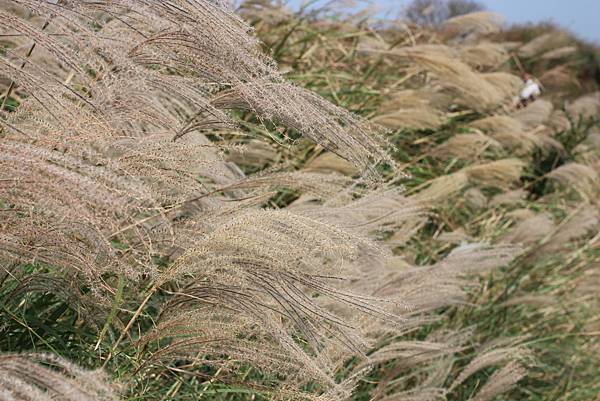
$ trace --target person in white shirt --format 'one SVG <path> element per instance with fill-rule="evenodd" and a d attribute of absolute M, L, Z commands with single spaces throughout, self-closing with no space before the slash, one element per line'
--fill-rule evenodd
<path fill-rule="evenodd" d="M 525 107 L 531 102 L 535 101 L 536 98 L 541 95 L 541 89 L 539 84 L 534 80 L 532 76 L 528 74 L 524 74 L 523 79 L 524 85 L 520 91 L 519 96 L 519 102 L 517 106 L 519 108 Z"/>

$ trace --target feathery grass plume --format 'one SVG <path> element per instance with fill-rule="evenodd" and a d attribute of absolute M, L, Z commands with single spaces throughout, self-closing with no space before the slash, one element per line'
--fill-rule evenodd
<path fill-rule="evenodd" d="M 446 400 L 446 390 L 441 388 L 418 388 L 420 389 L 406 391 L 397 393 L 392 395 L 386 396 L 378 399 L 384 401 L 441 401 Z"/>
<path fill-rule="evenodd" d="M 541 312 L 544 308 L 551 310 L 551 308 L 558 304 L 558 300 L 554 296 L 548 295 L 524 295 L 514 297 L 501 304 L 505 307 L 526 306 L 530 306 L 537 309 Z"/>
<path fill-rule="evenodd" d="M 404 313 L 408 320 L 405 324 L 409 327 L 411 316 L 416 317 L 418 322 L 424 317 L 418 317 L 427 311 L 432 311 L 443 305 L 460 305 L 466 301 L 465 289 L 471 281 L 471 277 L 503 264 L 514 256 L 518 249 L 511 247 L 492 247 L 482 244 L 464 244 L 451 251 L 446 258 L 434 265 L 414 267 L 406 267 L 402 270 L 394 269 L 385 273 L 386 284 L 376 289 L 374 293 L 379 296 L 389 296 L 393 294 L 403 294 L 402 299 L 407 300 L 411 308 Z M 426 362 L 431 364 L 464 348 L 470 337 L 470 331 L 450 332 L 442 329 L 443 333 L 435 332 L 431 333 L 424 342 L 404 341 L 385 343 L 378 347 L 361 366 L 380 365 L 400 358 L 403 362 L 386 371 L 376 393 L 385 393 L 388 398 L 397 392 L 399 396 L 408 390 L 406 380 L 399 380 L 409 378 L 419 383 L 416 389 L 441 388 L 449 371 L 439 372 L 443 376 L 439 381 L 433 377 L 424 377 L 416 365 Z M 437 288 L 437 297 L 432 294 L 433 288 Z M 441 316 L 432 316 L 433 320 Z"/>
<path fill-rule="evenodd" d="M 415 199 L 426 203 L 440 200 L 445 198 L 462 190 L 468 183 L 468 176 L 464 171 L 460 170 L 451 174 L 443 175 L 429 181 L 426 188 L 413 195 Z"/>
<path fill-rule="evenodd" d="M 526 107 L 514 112 L 511 116 L 524 124 L 527 129 L 532 129 L 548 121 L 553 111 L 554 107 L 550 101 L 542 99 L 538 99 Z"/>
<path fill-rule="evenodd" d="M 552 129 L 544 125 L 542 125 L 531 131 L 529 131 L 525 134 L 530 138 L 531 143 L 535 145 L 538 148 L 544 151 L 554 151 L 561 155 L 565 155 L 565 148 L 563 144 L 552 136 L 554 133 Z"/>
<path fill-rule="evenodd" d="M 260 193 L 266 191 L 269 193 L 280 189 L 287 189 L 305 194 L 314 196 L 322 200 L 329 200 L 344 192 L 353 182 L 351 178 L 335 173 L 325 173 L 310 171 L 301 170 L 289 172 L 271 172 L 267 171 L 254 174 L 234 185 L 231 189 L 251 189 Z"/>
<path fill-rule="evenodd" d="M 472 127 L 481 129 L 485 131 L 489 131 L 494 133 L 501 132 L 513 132 L 517 133 L 521 132 L 525 130 L 523 123 L 520 121 L 509 116 L 503 115 L 493 115 L 476 120 L 469 124 Z"/>
<path fill-rule="evenodd" d="M 439 158 L 446 159 L 455 157 L 460 159 L 473 160 L 477 159 L 484 152 L 488 149 L 497 149 L 501 147 L 501 145 L 493 139 L 479 132 L 473 132 L 475 133 L 460 134 L 453 136 L 447 141 L 435 147 L 432 151 L 432 155 Z"/>
<path fill-rule="evenodd" d="M 573 46 L 566 46 L 550 50 L 541 55 L 540 58 L 546 60 L 558 60 L 566 58 L 572 55 L 577 52 L 577 47 Z"/>
<path fill-rule="evenodd" d="M 100 326 L 104 323 L 105 313 L 109 305 L 104 299 L 95 297 L 91 294 L 85 292 L 85 288 L 81 288 L 81 281 L 67 275 L 52 271 L 39 265 L 23 267 L 19 264 L 5 264 L 0 272 L 0 298 L 6 313 L 4 317 L 8 319 L 12 312 L 18 310 L 26 317 L 28 308 L 33 309 L 38 319 L 43 319 L 44 312 L 50 314 L 56 310 L 51 306 L 56 303 L 67 305 L 69 309 L 75 313 L 91 327 L 98 331 Z M 36 302 L 43 298 L 56 300 L 41 307 Z M 8 329 L 3 332 L 8 336 L 14 334 Z M 72 322 L 68 322 L 68 326 L 72 326 Z"/>
<path fill-rule="evenodd" d="M 393 93 L 387 100 L 383 102 L 379 109 L 378 115 L 372 119 L 373 121 L 392 129 L 399 129 L 409 127 L 417 128 L 421 129 L 426 128 L 434 128 L 440 126 L 444 121 L 444 116 L 443 111 L 450 104 L 450 100 L 447 95 L 429 88 L 422 88 L 417 90 L 409 89 L 404 90 Z"/>
<path fill-rule="evenodd" d="M 519 221 L 521 221 L 535 216 L 537 214 L 530 209 L 522 208 L 518 208 L 520 209 L 515 209 L 507 213 L 507 217 L 514 220 Z"/>
<path fill-rule="evenodd" d="M 499 107 L 506 99 L 510 94 L 504 93 L 502 89 L 490 83 L 484 79 L 482 75 L 474 71 L 466 64 L 457 59 L 449 57 L 434 50 L 424 49 L 419 46 L 399 48 L 385 53 L 400 58 L 411 60 L 425 70 L 432 72 L 441 85 L 449 89 L 457 91 L 457 94 L 465 105 L 475 110 L 482 111 Z"/>
<path fill-rule="evenodd" d="M 296 130 L 328 150 L 351 162 L 358 168 L 369 173 L 374 173 L 374 165 L 383 161 L 394 166 L 393 161 L 383 149 L 384 141 L 375 134 L 378 127 L 365 121 L 360 121 L 345 110 L 334 105 L 310 91 L 286 82 L 272 82 L 268 80 L 262 81 L 255 79 L 249 83 L 239 84 L 230 91 L 219 97 L 217 102 L 212 103 L 222 108 L 241 108 L 245 106 L 256 112 L 267 120 L 279 122 L 289 128 Z"/>
<path fill-rule="evenodd" d="M 186 309 L 201 310 L 210 306 L 218 314 L 214 322 L 231 321 L 232 317 L 219 316 L 221 312 L 233 311 L 235 316 L 248 322 L 243 329 L 248 335 L 266 339 L 261 349 L 269 353 L 268 342 L 274 351 L 296 360 L 296 366 L 286 372 L 293 373 L 302 365 L 315 366 L 310 370 L 297 372 L 299 384 L 308 380 L 315 380 L 325 386 L 336 386 L 329 377 L 336 362 L 328 362 L 327 355 L 319 355 L 324 346 L 338 344 L 350 352 L 362 349 L 365 343 L 356 333 L 358 328 L 348 326 L 344 320 L 320 307 L 309 293 L 316 292 L 341 304 L 347 303 L 358 313 L 375 318 L 393 321 L 398 318 L 385 311 L 380 301 L 339 289 L 327 278 L 321 276 L 323 266 L 329 265 L 331 274 L 341 277 L 353 277 L 351 265 L 339 260 L 353 261 L 364 253 L 374 264 L 382 251 L 357 235 L 335 228 L 316 219 L 282 211 L 253 211 L 240 215 L 208 234 L 176 260 L 175 264 L 167 270 L 157 285 L 168 280 L 181 280 L 186 276 L 194 277 L 175 300 L 166 307 L 163 316 L 174 316 L 170 311 Z M 202 344 L 208 341 L 208 347 L 216 347 L 214 353 L 218 356 L 226 353 L 228 341 L 223 344 L 219 337 L 214 338 L 203 327 L 207 322 L 203 319 L 197 329 L 187 328 L 195 335 L 192 340 Z M 238 359 L 254 364 L 258 362 L 252 353 L 239 348 L 235 353 Z M 294 340 L 297 335 L 305 339 L 307 349 L 303 350 Z M 171 334 L 159 326 L 156 336 L 167 337 Z M 176 342 L 168 347 L 172 351 L 187 345 Z M 261 368 L 281 369 L 280 366 L 270 364 Z M 206 349 L 200 347 L 197 352 L 207 355 Z"/>
<path fill-rule="evenodd" d="M 5 138 L 1 146 L 3 150 L 0 162 L 5 173 L 11 178 L 0 186 L 0 198 L 11 207 L 1 223 L 4 234 L 2 240 L 3 246 L 1 256 L 25 263 L 36 260 L 65 268 L 90 280 L 90 284 L 104 272 L 125 270 L 125 265 L 119 262 L 117 255 L 105 235 L 119 228 L 119 223 L 150 208 L 154 203 L 146 188 L 134 180 L 129 180 L 113 169 L 91 165 L 75 158 L 37 146 L 30 145 Z"/>
<path fill-rule="evenodd" d="M 522 42 L 518 41 L 510 41 L 504 40 L 501 37 L 499 43 L 503 45 L 506 50 L 510 52 L 513 51 L 523 44 Z"/>
<path fill-rule="evenodd" d="M 436 55 L 447 58 L 455 59 L 460 57 L 460 52 L 454 47 L 443 44 L 420 43 L 410 46 L 410 50 L 418 53 Z M 404 48 L 400 48 L 397 50 L 401 50 Z"/>
<path fill-rule="evenodd" d="M 473 187 L 464 192 L 464 196 L 466 204 L 471 207 L 475 209 L 481 209 L 487 206 L 488 202 L 488 199 L 482 191 L 478 188 Z"/>
<path fill-rule="evenodd" d="M 591 233 L 597 233 L 600 226 L 600 216 L 596 208 L 592 206 L 586 205 L 576 210 L 568 216 L 560 223 L 559 230 L 540 248 L 539 252 L 554 252 L 564 248 L 571 242 Z"/>
<path fill-rule="evenodd" d="M 390 129 L 401 129 L 405 128 L 430 129 L 438 127 L 444 122 L 443 114 L 436 110 L 426 106 L 417 108 L 416 107 L 400 109 L 382 114 L 374 118 L 373 121 L 381 125 Z"/>
<path fill-rule="evenodd" d="M 412 107 L 416 108 L 422 106 L 430 105 L 431 97 L 436 95 L 434 91 L 428 91 L 424 88 L 420 88 L 418 89 L 405 89 L 393 92 L 388 95 L 381 104 L 378 110 L 378 114 L 382 114 L 390 112 L 398 111 L 398 109 L 408 108 Z"/>
<path fill-rule="evenodd" d="M 484 386 L 481 388 L 473 399 L 473 401 L 491 401 L 495 397 L 512 389 L 525 375 L 526 371 L 518 362 L 511 362 L 492 374 Z"/>
<path fill-rule="evenodd" d="M 449 19 L 442 25 L 443 32 L 447 35 L 455 38 L 459 35 L 461 40 L 473 39 L 480 36 L 499 32 L 503 19 L 502 17 L 497 14 L 489 12 L 482 11 L 480 12 L 475 12 L 457 16 Z"/>
<path fill-rule="evenodd" d="M 161 319 L 156 328 L 141 339 L 139 345 L 147 345 L 160 340 L 164 345 L 146 359 L 145 364 L 152 370 L 151 364 L 179 360 L 197 361 L 204 366 L 211 366 L 221 371 L 221 380 L 234 380 L 236 373 L 249 363 L 255 369 L 260 369 L 266 377 L 284 375 L 289 387 L 297 387 L 294 383 L 308 383 L 307 378 L 327 386 L 336 387 L 336 383 L 332 380 L 326 356 L 311 357 L 292 340 L 284 341 L 281 334 L 277 340 L 271 334 L 277 331 L 278 327 L 270 327 L 269 323 L 257 324 L 254 319 L 245 317 L 244 309 L 245 297 L 232 287 L 228 290 L 239 299 L 239 306 L 232 305 L 225 308 L 216 308 L 212 305 L 216 293 L 227 289 L 197 285 L 185 289 L 185 296 L 173 300 L 173 308 L 181 309 L 175 316 Z M 206 301 L 204 306 L 196 305 L 192 311 L 186 304 L 191 297 L 200 297 Z M 272 385 L 276 388 L 277 384 L 273 378 Z M 170 337 L 174 340 L 166 342 Z"/>
<path fill-rule="evenodd" d="M 420 365 L 427 363 L 433 365 L 441 359 L 447 358 L 463 349 L 464 345 L 455 339 L 451 342 L 447 337 L 444 341 L 436 342 L 428 341 L 394 342 L 382 347 L 371 354 L 366 366 L 379 366 L 394 360 L 402 360 L 401 364 L 389 367 L 375 392 L 375 397 L 379 398 L 384 394 L 388 395 L 382 399 L 404 399 L 403 395 L 408 391 L 414 396 L 421 395 L 429 398 L 433 386 L 417 374 L 411 372 L 419 370 Z M 395 382 L 399 376 L 403 379 L 410 379 L 421 382 L 415 390 L 406 390 L 403 385 L 402 380 Z M 439 392 L 446 393 L 445 389 L 437 388 Z"/>
<path fill-rule="evenodd" d="M 451 390 L 462 384 L 468 378 L 479 371 L 488 367 L 497 365 L 503 363 L 511 362 L 521 360 L 527 356 L 527 351 L 518 347 L 497 347 L 486 351 L 476 356 L 461 372 L 452 384 L 449 390 Z"/>
<path fill-rule="evenodd" d="M 368 36 L 360 36 L 358 44 L 356 49 L 360 52 L 364 51 L 377 50 L 388 50 L 390 46 L 380 35 L 372 35 Z"/>
<path fill-rule="evenodd" d="M 502 238 L 503 241 L 516 244 L 532 245 L 543 239 L 554 230 L 555 225 L 551 217 L 544 213 L 536 215 L 527 209 L 517 209 L 520 211 L 524 212 L 526 216 L 520 216 L 512 212 L 511 216 L 515 217 L 519 217 L 514 227 L 511 228 Z"/>
<path fill-rule="evenodd" d="M 19 401 L 32 400 L 88 401 L 115 401 L 119 399 L 117 387 L 109 382 L 104 372 L 85 370 L 59 357 L 48 354 L 2 354 L 0 358 L 0 395 L 2 399 Z"/>
<path fill-rule="evenodd" d="M 414 63 L 424 70 L 430 72 L 436 78 L 436 82 L 443 87 L 456 92 L 455 96 L 459 97 L 462 103 L 475 110 L 485 110 L 499 107 L 512 93 L 504 93 L 502 89 L 491 84 L 478 73 L 447 50 L 448 48 L 444 46 L 416 45 L 414 46 L 397 48 L 387 51 L 370 51 L 375 54 L 387 55 L 391 57 L 409 61 Z"/>
<path fill-rule="evenodd" d="M 401 189 L 384 187 L 366 194 L 360 198 L 347 201 L 334 197 L 324 203 L 322 207 L 305 207 L 301 209 L 295 209 L 300 213 L 309 217 L 320 219 L 336 225 L 352 232 L 363 235 L 367 233 L 372 237 L 378 239 L 387 238 L 386 243 L 387 247 L 393 245 L 398 246 L 407 241 L 426 221 L 426 208 L 417 201 L 403 195 Z"/>
<path fill-rule="evenodd" d="M 486 81 L 499 88 L 504 93 L 508 96 L 518 93 L 519 88 L 523 85 L 521 79 L 517 76 L 513 74 L 504 72 L 486 72 L 481 75 Z"/>
<path fill-rule="evenodd" d="M 252 141 L 237 148 L 231 149 L 230 153 L 227 156 L 227 161 L 231 162 L 241 167 L 256 170 L 260 170 L 268 165 L 276 162 L 279 158 L 277 151 L 271 145 L 261 141 Z"/>
<path fill-rule="evenodd" d="M 560 110 L 554 110 L 551 115 L 550 118 L 545 124 L 552 129 L 555 134 L 561 132 L 566 131 L 572 128 L 572 125 L 570 120 L 564 111 Z"/>
<path fill-rule="evenodd" d="M 491 136 L 501 144 L 504 148 L 518 156 L 525 156 L 536 146 L 540 147 L 541 144 L 536 135 L 528 131 L 517 132 L 513 131 L 502 131 Z"/>
<path fill-rule="evenodd" d="M 572 39 L 570 35 L 563 31 L 559 32 L 550 32 L 540 35 L 518 48 L 518 55 L 525 58 L 530 58 L 551 50 L 558 49 L 562 47 L 572 45 Z"/>
<path fill-rule="evenodd" d="M 583 299 L 590 298 L 594 300 L 598 300 L 598 286 L 600 283 L 600 263 L 595 262 L 588 266 L 585 270 L 583 274 L 579 277 L 577 285 L 577 292 L 582 294 Z"/>
<path fill-rule="evenodd" d="M 582 143 L 573 148 L 574 161 L 581 164 L 586 165 L 591 165 L 596 164 L 600 162 L 600 152 L 596 149 L 586 144 Z"/>
<path fill-rule="evenodd" d="M 490 201 L 490 205 L 495 206 L 500 206 L 505 205 L 509 206 L 512 205 L 516 205 L 525 202 L 528 194 L 526 190 L 522 189 L 518 189 L 509 191 L 498 194 L 492 197 Z"/>
<path fill-rule="evenodd" d="M 546 88 L 570 88 L 568 87 L 579 88 L 581 84 L 572 66 L 568 64 L 560 65 L 544 71 L 542 75 L 539 78 Z"/>
<path fill-rule="evenodd" d="M 304 170 L 309 171 L 314 171 L 326 173 L 330 173 L 333 172 L 348 176 L 356 176 L 359 172 L 353 165 L 331 152 L 324 152 L 304 165 Z"/>
<path fill-rule="evenodd" d="M 600 113 L 600 92 L 594 92 L 582 96 L 576 99 L 571 103 L 569 103 L 566 107 L 567 112 L 571 115 L 572 118 L 576 119 L 581 117 L 586 119 L 593 118 L 597 118 Z"/>
<path fill-rule="evenodd" d="M 464 303 L 466 299 L 466 289 L 473 275 L 484 273 L 511 260 L 521 249 L 517 247 L 503 245 L 494 247 L 481 243 L 463 243 L 452 250 L 447 257 L 432 265 L 422 266 L 407 266 L 401 270 L 396 269 L 386 276 L 386 282 L 376 290 L 375 295 L 384 296 L 399 293 L 399 289 L 405 288 L 412 314 L 417 315 L 426 311 L 432 311 L 443 305 Z M 440 299 L 431 293 L 434 287 L 439 287 L 439 291 L 446 295 Z M 438 316 L 432 318 L 437 319 L 442 318 Z"/>
<path fill-rule="evenodd" d="M 443 92 L 440 87 L 434 85 L 430 85 L 414 89 L 405 89 L 394 92 L 386 97 L 385 101 L 381 105 L 379 109 L 381 113 L 393 111 L 399 109 L 418 108 L 422 105 L 442 112 L 447 110 L 453 101 L 450 95 Z"/>
<path fill-rule="evenodd" d="M 520 179 L 522 168 L 526 165 L 521 159 L 502 159 L 483 164 L 469 166 L 464 169 L 470 181 L 483 185 L 488 186 L 507 187 Z"/>
<path fill-rule="evenodd" d="M 471 237 L 461 228 L 450 232 L 444 232 L 435 238 L 437 241 L 446 242 L 454 244 L 459 244 L 465 242 L 473 242 Z"/>
<path fill-rule="evenodd" d="M 479 70 L 483 70 L 498 67 L 510 58 L 505 46 L 501 44 L 492 42 L 482 42 L 477 44 L 459 47 L 460 55 L 461 60 L 470 66 Z"/>
<path fill-rule="evenodd" d="M 593 132 L 588 134 L 584 141 L 577 145 L 573 150 L 575 157 L 575 162 L 585 165 L 590 165 L 592 166 L 600 164 L 600 133 Z"/>
<path fill-rule="evenodd" d="M 595 130 L 591 130 L 583 141 L 582 143 L 583 143 L 591 147 L 598 148 L 600 148 L 600 132 L 596 128 Z"/>
<path fill-rule="evenodd" d="M 554 147 L 560 149 L 562 146 L 541 133 L 540 128 L 533 130 L 528 130 L 522 122 L 512 117 L 503 115 L 495 115 L 471 122 L 469 126 L 481 129 L 489 133 L 490 136 L 508 150 L 515 152 L 517 154 L 524 155 L 528 153 L 535 147 L 541 148 Z"/>
<path fill-rule="evenodd" d="M 459 345 L 424 341 L 398 341 L 382 347 L 369 355 L 369 359 L 364 362 L 363 365 L 359 365 L 359 369 L 371 365 L 376 365 L 387 361 L 399 359 L 403 361 L 403 368 L 410 368 L 428 361 L 461 351 L 464 348 Z"/>
<path fill-rule="evenodd" d="M 553 170 L 545 176 L 551 179 L 555 180 L 564 186 L 573 189 L 581 195 L 583 199 L 587 200 L 589 202 L 595 201 L 598 193 L 598 186 L 600 183 L 600 178 L 597 172 L 594 168 L 581 164 L 572 162 L 563 165 Z"/>

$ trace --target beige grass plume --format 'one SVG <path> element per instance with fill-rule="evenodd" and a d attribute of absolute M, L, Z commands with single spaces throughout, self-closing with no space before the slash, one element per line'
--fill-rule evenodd
<path fill-rule="evenodd" d="M 44 401 L 48 400 L 71 401 L 115 401 L 119 399 L 117 387 L 109 382 L 103 372 L 85 370 L 61 358 L 45 354 L 2 354 L 0 358 L 0 395 L 2 399 L 19 401 L 34 400 Z"/>
<path fill-rule="evenodd" d="M 497 14 L 489 12 L 482 11 L 480 12 L 475 12 L 457 16 L 449 19 L 445 21 L 442 27 L 447 34 L 455 37 L 459 35 L 463 37 L 466 37 L 470 35 L 479 36 L 499 32 L 502 22 L 502 17 Z"/>
<path fill-rule="evenodd" d="M 477 165 L 470 166 L 465 168 L 465 171 L 471 181 L 484 185 L 503 187 L 509 186 L 514 183 L 520 178 L 522 170 L 525 164 L 521 159 L 503 159 L 499 160 Z"/>
<path fill-rule="evenodd" d="M 565 164 L 553 170 L 547 174 L 547 177 L 558 182 L 567 188 L 572 188 L 580 194 L 585 199 L 591 202 L 595 201 L 598 191 L 598 186 L 600 182 L 600 178 L 598 175 L 597 170 L 587 165 L 571 162 L 572 163 Z"/>

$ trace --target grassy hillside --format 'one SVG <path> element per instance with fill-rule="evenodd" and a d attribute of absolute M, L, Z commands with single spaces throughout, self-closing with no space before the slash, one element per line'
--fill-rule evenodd
<path fill-rule="evenodd" d="M 598 92 L 598 49 L 550 25 L 516 27 L 500 32 L 487 25 L 486 15 L 457 21 L 458 33 L 447 26 L 437 33 L 417 27 L 384 26 L 376 30 L 360 22 L 323 22 L 319 17 L 282 15 L 277 18 L 263 18 L 257 13 L 253 22 L 264 41 L 279 50 L 277 60 L 291 71 L 288 76 L 331 100 L 390 128 L 387 136 L 396 147 L 394 155 L 412 176 L 402 182 L 409 193 L 425 194 L 435 210 L 416 237 L 397 251 L 418 265 L 432 262 L 462 241 L 509 242 L 524 244 L 524 252 L 508 266 L 481 280 L 471 293 L 473 305 L 452 310 L 445 324 L 453 328 L 476 327 L 472 347 L 458 359 L 470 359 L 469 353 L 499 338 L 515 338 L 531 352 L 532 364 L 528 374 L 518 385 L 511 399 L 591 399 L 597 397 L 598 386 L 595 382 L 597 338 L 597 312 L 593 287 L 598 263 L 598 206 L 596 202 L 598 179 L 598 122 L 600 99 Z M 519 80 L 505 74 L 521 75 L 524 70 L 537 76 L 546 90 L 541 99 L 524 110 L 514 110 L 509 98 L 518 92 Z M 506 90 L 504 101 L 486 104 L 489 89 L 478 82 L 481 77 Z M 450 399 L 468 399 L 474 387 L 467 387 Z M 379 382 L 395 365 L 382 367 L 372 381 Z M 466 63 L 472 70 L 464 71 L 452 63 Z M 460 36 L 479 30 L 477 37 Z M 312 162 L 310 155 L 305 160 L 309 169 Z"/>
<path fill-rule="evenodd" d="M 435 30 L 393 21 L 372 22 L 364 15 L 340 15 L 329 9 L 294 13 L 266 2 L 247 1 L 234 14 L 219 4 L 202 1 L 140 2 L 40 5 L 36 2 L 0 2 L 5 23 L 0 41 L 1 146 L 0 221 L 0 392 L 9 399 L 246 400 L 264 399 L 357 400 L 588 400 L 600 397 L 596 374 L 599 363 L 600 213 L 597 199 L 600 186 L 600 59 L 599 50 L 550 25 L 502 28 L 496 16 L 483 12 L 453 18 Z M 513 105 L 524 71 L 535 75 L 545 88 L 542 97 L 522 110 Z"/>

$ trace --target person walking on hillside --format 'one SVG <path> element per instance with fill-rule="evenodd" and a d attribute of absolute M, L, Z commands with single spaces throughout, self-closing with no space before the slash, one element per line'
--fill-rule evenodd
<path fill-rule="evenodd" d="M 524 84 L 519 93 L 519 101 L 516 108 L 521 108 L 526 107 L 530 103 L 536 100 L 536 98 L 540 96 L 542 92 L 540 85 L 536 81 L 530 74 L 524 73 L 523 78 Z"/>

